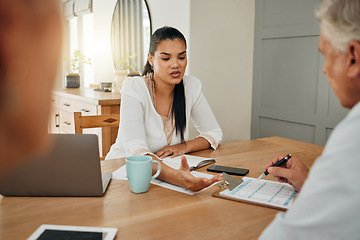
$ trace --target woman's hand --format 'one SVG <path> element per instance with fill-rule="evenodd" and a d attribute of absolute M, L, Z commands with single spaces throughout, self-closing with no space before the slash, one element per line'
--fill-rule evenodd
<path fill-rule="evenodd" d="M 165 147 L 161 149 L 157 152 L 156 153 L 157 156 L 162 159 L 168 156 L 174 157 L 182 155 L 186 153 L 191 152 L 197 151 L 209 148 L 210 144 L 205 138 L 201 137 L 197 137 L 197 138 L 178 144 L 165 146 Z"/>
<path fill-rule="evenodd" d="M 161 149 L 157 152 L 156 153 L 157 156 L 162 159 L 168 156 L 171 156 L 172 158 L 187 153 L 186 143 L 181 143 L 180 144 L 172 145 L 165 146 L 165 147 Z"/>
<path fill-rule="evenodd" d="M 287 162 L 285 168 L 283 167 L 272 167 L 272 165 L 279 161 L 279 160 L 283 158 L 283 156 L 280 156 L 273 158 L 265 167 L 271 175 L 273 175 L 279 182 L 283 182 L 291 184 L 294 188 L 295 190 L 300 191 L 308 175 L 309 170 L 304 164 L 301 160 L 295 157 L 291 157 Z"/>
<path fill-rule="evenodd" d="M 198 178 L 193 176 L 190 172 L 189 166 L 188 164 L 185 156 L 181 156 L 181 166 L 179 170 L 177 170 L 177 177 L 180 182 L 180 185 L 194 192 L 200 191 L 201 190 L 211 185 L 216 182 L 221 181 L 223 180 L 222 175 L 223 174 L 216 175 L 210 179 L 206 178 Z"/>

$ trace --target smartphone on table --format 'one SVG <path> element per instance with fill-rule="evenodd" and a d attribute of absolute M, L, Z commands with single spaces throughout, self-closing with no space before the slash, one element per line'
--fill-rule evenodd
<path fill-rule="evenodd" d="M 244 176 L 250 171 L 247 169 L 231 167 L 217 165 L 213 165 L 209 167 L 208 166 L 207 171 L 220 173 L 224 172 L 228 174 L 240 176 Z"/>

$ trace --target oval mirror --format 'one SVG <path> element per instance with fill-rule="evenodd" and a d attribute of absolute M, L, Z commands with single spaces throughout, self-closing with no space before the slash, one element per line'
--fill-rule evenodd
<path fill-rule="evenodd" d="M 147 55 L 152 31 L 151 26 L 151 19 L 150 14 L 146 0 L 118 0 L 115 7 L 112 20 L 111 31 L 112 54 L 114 65 L 116 70 L 126 70 L 130 73 L 134 72 L 141 73 L 147 59 Z"/>

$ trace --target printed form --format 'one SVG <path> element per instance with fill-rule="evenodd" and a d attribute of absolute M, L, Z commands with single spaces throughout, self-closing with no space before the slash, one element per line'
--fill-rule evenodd
<path fill-rule="evenodd" d="M 297 192 L 291 185 L 284 183 L 253 178 L 244 177 L 241 184 L 231 191 L 227 189 L 219 193 L 222 196 L 257 203 L 287 209 L 290 203 L 294 198 L 296 196 Z"/>

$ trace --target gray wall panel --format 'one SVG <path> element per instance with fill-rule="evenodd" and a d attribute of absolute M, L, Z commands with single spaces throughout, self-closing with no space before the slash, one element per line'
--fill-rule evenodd
<path fill-rule="evenodd" d="M 332 89 L 330 89 L 329 92 L 329 102 L 328 115 L 331 116 L 343 116 L 347 114 L 348 112 L 348 110 L 342 107 L 338 99 Z"/>
<path fill-rule="evenodd" d="M 262 41 L 262 59 L 263 63 L 262 68 L 261 93 L 261 106 L 285 109 L 296 111 L 315 113 L 317 93 L 318 65 L 317 37 L 301 37 L 297 38 L 290 38 L 268 39 Z"/>
<path fill-rule="evenodd" d="M 334 129 L 332 128 L 326 128 L 326 139 L 330 139 L 329 138 L 331 134 Z"/>
<path fill-rule="evenodd" d="M 305 142 L 313 142 L 315 134 L 315 126 L 307 125 L 299 123 L 284 121 L 276 119 L 272 119 L 268 118 L 260 117 L 259 127 L 261 133 L 260 137 L 264 137 L 277 136 L 288 138 Z"/>
<path fill-rule="evenodd" d="M 314 1 L 314 0 L 262 0 L 263 7 L 264 11 L 263 16 L 263 27 L 270 27 L 285 26 L 303 24 L 316 23 L 317 21 L 313 13 L 314 2 L 321 2 L 318 0 Z"/>

